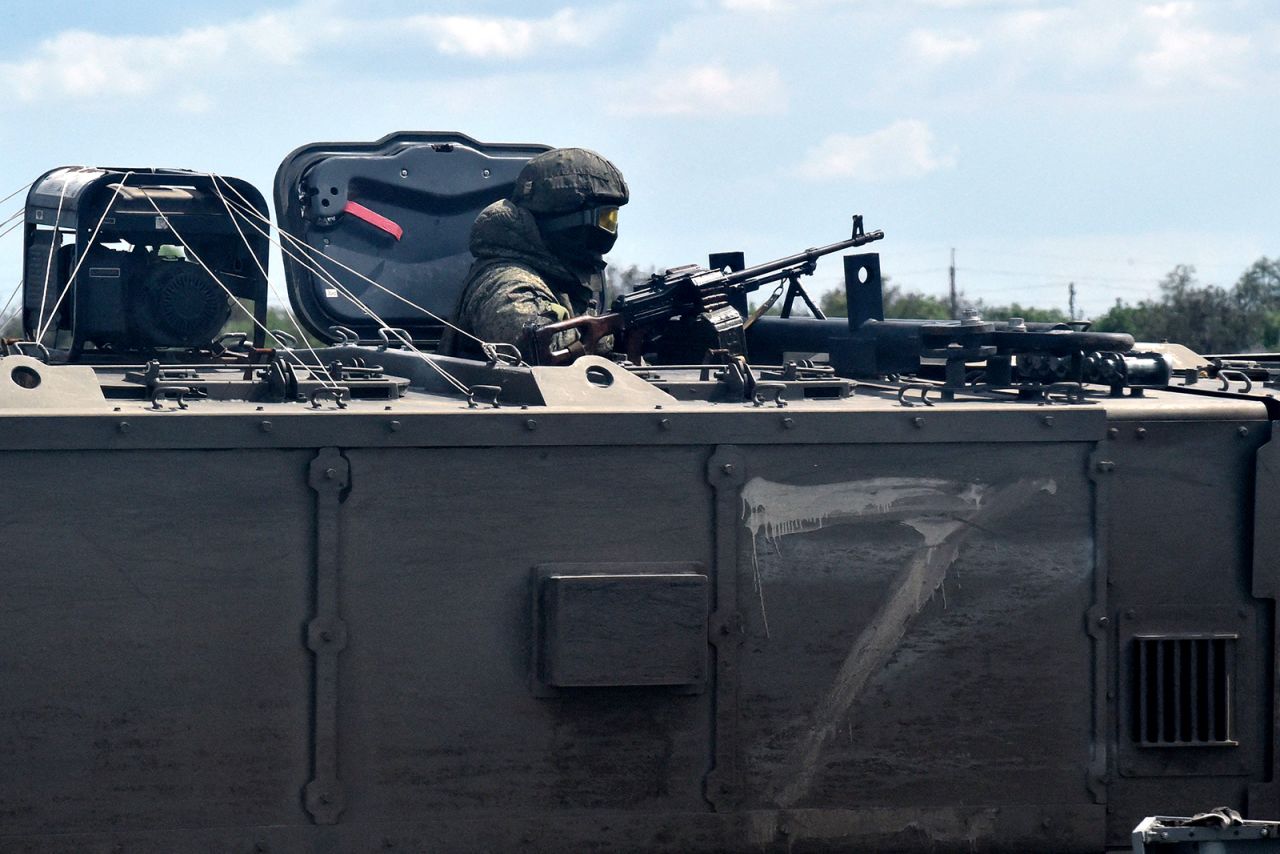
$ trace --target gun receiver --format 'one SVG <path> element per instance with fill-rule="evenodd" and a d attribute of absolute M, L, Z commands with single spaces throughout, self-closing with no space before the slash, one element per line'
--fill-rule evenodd
<path fill-rule="evenodd" d="M 819 257 L 883 239 L 884 231 L 864 232 L 862 216 L 854 215 L 851 238 L 736 271 L 715 270 L 695 265 L 680 266 L 654 275 L 646 285 L 615 299 L 610 312 L 597 316 L 586 315 L 530 329 L 530 351 L 535 362 L 544 365 L 566 364 L 584 353 L 593 353 L 606 335 L 615 335 L 614 349 L 638 363 L 650 337 L 659 336 L 676 361 L 700 361 L 707 350 L 722 350 L 738 356 L 745 351 L 744 318 L 733 304 L 735 297 L 753 292 L 766 284 L 788 282 L 791 288 L 787 305 L 797 292 L 812 306 L 797 279 L 814 273 Z M 573 330 L 579 338 L 567 347 L 553 347 L 557 335 Z M 781 293 L 780 289 L 766 305 L 771 305 Z"/>

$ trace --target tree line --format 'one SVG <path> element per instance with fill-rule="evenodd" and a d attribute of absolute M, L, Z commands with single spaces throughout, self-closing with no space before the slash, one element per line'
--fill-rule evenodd
<path fill-rule="evenodd" d="M 1183 344 L 1201 353 L 1280 352 L 1280 258 L 1261 257 L 1247 268 L 1230 288 L 1200 282 L 1194 266 L 1178 265 L 1159 282 L 1157 296 L 1130 304 L 1118 298 L 1108 311 L 1092 320 L 1092 330 L 1129 333 L 1139 341 L 1153 342 L 1168 341 Z M 947 319 L 951 315 L 947 299 L 917 291 L 904 291 L 886 278 L 884 296 L 886 318 Z M 1066 310 L 1025 306 L 1015 302 L 1004 306 L 961 297 L 961 307 L 977 309 L 985 319 L 1001 320 L 1017 316 L 1029 321 L 1060 322 L 1069 320 Z M 825 314 L 836 316 L 848 315 L 844 290 L 826 292 L 820 304 Z"/>

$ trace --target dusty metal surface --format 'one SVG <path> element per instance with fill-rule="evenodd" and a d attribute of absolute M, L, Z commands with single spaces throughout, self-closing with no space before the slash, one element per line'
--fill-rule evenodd
<path fill-rule="evenodd" d="M 11 484 L 66 483 L 69 491 L 24 489 L 23 511 L 0 522 L 7 543 L 0 850 L 164 850 L 176 844 L 243 850 L 391 850 L 587 846 L 619 850 L 858 850 L 1100 850 L 1158 807 L 1270 796 L 1274 622 L 1260 568 L 1272 547 L 1249 538 L 1254 458 L 1270 432 L 1262 404 L 1199 398 L 1153 420 L 1107 419 L 1109 408 L 960 403 L 919 417 L 874 395 L 791 405 L 782 413 L 750 405 L 586 413 L 575 407 L 473 409 L 409 393 L 392 404 L 354 402 L 345 410 L 194 401 L 187 410 L 65 413 L 3 417 L 4 466 Z M 705 625 L 712 682 L 701 692 L 662 686 L 531 689 L 531 569 L 542 564 L 604 564 L 623 577 L 628 564 L 705 566 L 711 594 Z M 1236 631 L 1235 746 L 1183 754 L 1131 744 L 1128 656 L 1135 620 L 1144 631 Z"/>
<path fill-rule="evenodd" d="M 410 333 L 360 314 L 360 331 L 322 326 L 345 287 L 387 303 L 387 288 L 349 266 L 340 279 L 307 265 L 307 322 L 340 344 L 313 352 L 275 334 L 270 349 L 232 338 L 167 350 L 121 334 L 100 350 L 0 341 L 0 467 L 11 500 L 0 531 L 0 852 L 716 851 L 1093 852 L 1126 847 L 1139 820 L 1227 805 L 1253 817 L 1280 816 L 1276 758 L 1280 464 L 1273 440 L 1280 358 L 1232 356 L 1185 363 L 1122 335 L 1019 319 L 885 320 L 877 255 L 846 257 L 849 319 L 761 318 L 696 364 L 620 364 L 593 356 L 561 367 L 527 367 L 489 346 L 486 363 L 428 352 L 448 319 L 433 313 Z M 457 199 L 514 174 L 530 146 L 479 148 L 463 135 L 405 135 L 370 145 L 305 147 L 276 188 L 327 263 L 354 254 L 369 272 L 391 251 L 402 278 L 444 307 L 470 212 L 449 202 L 448 251 L 417 280 L 420 243 L 379 251 L 369 230 L 368 168 L 390 194 L 381 209 L 414 228 L 432 223 L 401 163 L 432 164 Z M 48 249 L 56 232 L 32 221 L 30 238 Z M 354 221 L 320 208 L 356 201 Z M 447 164 L 502 167 L 453 175 Z"/>

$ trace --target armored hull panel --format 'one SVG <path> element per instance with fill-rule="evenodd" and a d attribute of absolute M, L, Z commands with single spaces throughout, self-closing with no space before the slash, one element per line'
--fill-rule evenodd
<path fill-rule="evenodd" d="M 0 851 L 843 850 L 910 851 L 1097 851 L 1124 844 L 1143 815 L 1191 813 L 1222 802 L 1256 815 L 1275 814 L 1276 464 L 1268 397 L 1174 389 L 1053 407 L 995 397 L 914 408 L 872 382 L 843 397 L 792 385 L 779 403 L 697 401 L 698 377 L 666 389 L 600 359 L 532 370 L 440 359 L 472 388 L 495 388 L 499 406 L 445 392 L 422 358 L 407 352 L 346 347 L 331 352 L 380 366 L 387 382 L 335 398 L 273 402 L 240 388 L 241 369 L 198 367 L 182 381 L 206 399 L 136 389 L 127 369 L 48 365 L 18 355 L 0 359 L 0 456 L 10 497 L 0 575 Z"/>

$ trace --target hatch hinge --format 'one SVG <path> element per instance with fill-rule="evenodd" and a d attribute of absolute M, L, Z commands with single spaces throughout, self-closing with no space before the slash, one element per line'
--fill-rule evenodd
<path fill-rule="evenodd" d="M 714 649 L 714 764 L 704 779 L 704 796 L 717 812 L 732 812 L 741 800 L 741 785 L 739 763 L 739 684 L 738 663 L 744 636 L 744 623 L 738 605 L 738 538 L 741 527 L 741 488 L 745 480 L 745 458 L 736 446 L 719 446 L 707 462 L 707 478 L 714 491 L 714 606 L 709 623 L 709 642 Z"/>
<path fill-rule="evenodd" d="M 340 616 L 338 593 L 340 569 L 340 510 L 343 493 L 350 485 L 349 462 L 336 448 L 324 448 L 310 462 L 308 484 L 316 493 L 315 540 L 315 581 L 312 618 L 306 626 L 306 643 L 314 657 L 312 743 L 312 778 L 304 789 L 304 804 L 316 824 L 336 824 L 344 806 L 343 789 L 338 774 L 337 748 L 338 676 L 338 655 L 346 645 L 347 626 Z"/>

